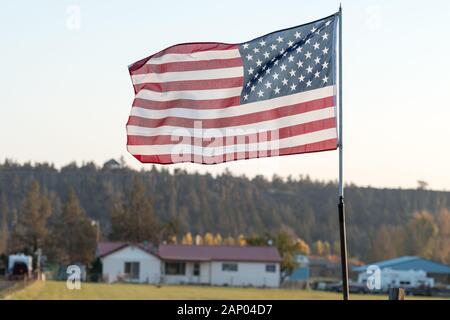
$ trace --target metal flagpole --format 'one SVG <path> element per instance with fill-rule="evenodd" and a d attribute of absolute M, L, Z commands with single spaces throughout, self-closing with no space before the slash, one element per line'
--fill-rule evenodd
<path fill-rule="evenodd" d="M 338 209 L 339 215 L 340 237 L 341 264 L 342 272 L 342 279 L 343 299 L 348 301 L 349 297 L 348 274 L 347 255 L 346 232 L 345 218 L 344 195 L 343 168 L 343 121 L 342 76 L 342 8 L 340 4 L 339 13 L 339 122 L 338 126 L 339 130 L 339 184 L 338 189 L 339 196 Z"/>

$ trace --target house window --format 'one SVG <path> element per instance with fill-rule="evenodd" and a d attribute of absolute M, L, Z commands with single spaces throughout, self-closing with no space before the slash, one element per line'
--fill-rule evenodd
<path fill-rule="evenodd" d="M 140 263 L 138 262 L 125 262 L 124 268 L 124 272 L 127 277 L 132 280 L 136 280 L 139 279 Z"/>
<path fill-rule="evenodd" d="M 194 263 L 193 268 L 193 275 L 195 276 L 199 276 L 200 274 L 200 264 L 198 263 Z"/>
<path fill-rule="evenodd" d="M 237 272 L 238 270 L 238 264 L 234 263 L 223 263 L 222 266 L 222 271 L 224 271 Z"/>
<path fill-rule="evenodd" d="M 274 264 L 267 264 L 265 270 L 266 268 L 266 272 L 276 272 L 276 265 Z"/>
<path fill-rule="evenodd" d="M 185 263 L 181 262 L 166 262 L 165 265 L 165 274 L 168 275 L 185 275 Z"/>

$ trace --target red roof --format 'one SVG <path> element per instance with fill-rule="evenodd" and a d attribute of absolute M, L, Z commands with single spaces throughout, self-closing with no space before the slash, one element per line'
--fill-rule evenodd
<path fill-rule="evenodd" d="M 281 262 L 281 258 L 276 247 L 237 246 L 231 246 L 183 245 L 173 245 L 165 244 L 159 246 L 158 254 L 162 259 L 167 260 L 201 261 L 227 261 L 272 262 Z"/>
<path fill-rule="evenodd" d="M 151 254 L 155 254 L 154 251 L 155 251 L 152 245 L 153 244 L 135 244 L 127 242 L 99 242 L 97 245 L 96 257 L 100 258 L 106 256 L 119 250 L 128 246 L 132 245 L 138 247 L 143 250 Z"/>
<path fill-rule="evenodd" d="M 156 255 L 165 260 L 200 261 L 237 261 L 260 262 L 281 262 L 282 260 L 277 249 L 273 247 L 241 246 L 219 246 L 197 245 L 183 245 L 161 244 Z M 133 245 L 138 247 L 146 251 L 151 254 L 155 254 L 152 244 L 135 244 L 124 242 L 99 242 L 97 248 L 97 257 L 101 258 L 128 246 Z"/>

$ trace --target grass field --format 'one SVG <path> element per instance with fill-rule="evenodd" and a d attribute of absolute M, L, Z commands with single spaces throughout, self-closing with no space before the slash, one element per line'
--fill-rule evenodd
<path fill-rule="evenodd" d="M 333 300 L 340 299 L 341 295 L 337 293 L 304 290 L 286 289 L 266 289 L 244 288 L 215 287 L 199 286 L 164 286 L 159 288 L 151 285 L 129 284 L 112 284 L 82 283 L 82 290 L 68 290 L 64 282 L 49 281 L 45 282 L 35 282 L 26 288 L 8 296 L 8 299 L 84 299 L 88 300 L 97 299 L 147 299 L 151 300 L 156 299 L 221 299 L 225 300 L 230 299 L 266 299 L 270 300 L 275 299 L 293 299 L 304 300 L 308 299 L 321 300 Z M 351 295 L 351 299 L 387 299 L 386 295 Z"/>

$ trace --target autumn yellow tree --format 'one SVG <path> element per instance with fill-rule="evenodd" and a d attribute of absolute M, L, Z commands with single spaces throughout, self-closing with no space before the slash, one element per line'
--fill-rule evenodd
<path fill-rule="evenodd" d="M 326 242 L 323 242 L 323 255 L 325 256 L 329 256 L 331 253 L 331 246 L 329 242 L 328 241 L 324 241 Z"/>
<path fill-rule="evenodd" d="M 183 237 L 181 241 L 181 244 L 186 245 L 192 245 L 193 243 L 193 238 L 191 232 L 187 232 Z"/>
<path fill-rule="evenodd" d="M 235 239 L 233 237 L 229 236 L 225 238 L 224 241 L 224 245 L 230 245 L 228 246 L 235 245 Z"/>
<path fill-rule="evenodd" d="M 310 248 L 309 246 L 303 239 L 299 238 L 297 240 L 298 253 L 304 255 L 309 255 L 310 253 Z"/>
<path fill-rule="evenodd" d="M 202 236 L 199 234 L 198 233 L 195 237 L 195 245 L 202 245 L 204 244 L 204 240 Z"/>
<path fill-rule="evenodd" d="M 212 233 L 208 232 L 204 234 L 203 241 L 205 245 L 214 245 L 214 237 Z"/>
<path fill-rule="evenodd" d="M 247 244 L 245 237 L 241 234 L 240 234 L 238 238 L 238 242 L 239 246 L 246 246 Z"/>
<path fill-rule="evenodd" d="M 324 245 L 322 241 L 321 240 L 317 240 L 314 244 L 314 253 L 320 256 L 322 256 L 324 253 Z"/>
<path fill-rule="evenodd" d="M 217 233 L 214 238 L 214 244 L 217 245 L 221 245 L 223 240 L 221 235 L 219 234 L 221 233 Z"/>

